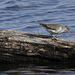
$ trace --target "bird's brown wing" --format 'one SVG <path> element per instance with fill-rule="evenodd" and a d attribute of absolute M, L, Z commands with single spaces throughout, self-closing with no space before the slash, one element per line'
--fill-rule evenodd
<path fill-rule="evenodd" d="M 60 26 L 62 25 L 59 24 L 46 24 L 46 28 L 50 29 L 55 30 Z"/>

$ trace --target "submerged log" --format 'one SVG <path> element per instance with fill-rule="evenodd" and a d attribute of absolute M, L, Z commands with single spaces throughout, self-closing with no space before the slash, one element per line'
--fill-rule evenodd
<path fill-rule="evenodd" d="M 68 40 L 56 37 L 55 39 L 55 37 L 51 37 L 47 35 L 35 34 L 27 33 L 22 31 L 12 30 L 0 30 L 0 61 L 16 62 L 38 62 L 43 61 L 48 62 L 54 60 L 54 61 L 57 60 L 62 60 L 60 61 L 69 60 L 74 60 L 75 56 L 75 41 Z"/>

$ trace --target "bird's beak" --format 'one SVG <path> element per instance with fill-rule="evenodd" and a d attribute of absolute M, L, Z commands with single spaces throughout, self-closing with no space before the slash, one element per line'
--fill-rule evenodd
<path fill-rule="evenodd" d="M 71 34 L 69 30 L 67 30 L 70 36 L 71 36 Z"/>

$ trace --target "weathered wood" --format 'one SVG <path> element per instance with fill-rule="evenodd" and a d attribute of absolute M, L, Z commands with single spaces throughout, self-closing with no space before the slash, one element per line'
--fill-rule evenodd
<path fill-rule="evenodd" d="M 47 35 L 34 34 L 28 33 L 22 31 L 10 30 L 0 30 L 0 61 L 5 61 L 16 62 L 14 61 L 18 62 L 20 61 L 29 62 L 33 62 L 46 61 L 44 62 L 48 61 L 46 62 L 53 60 L 74 60 L 75 56 L 75 41 L 67 40 L 60 38 L 51 37 Z"/>

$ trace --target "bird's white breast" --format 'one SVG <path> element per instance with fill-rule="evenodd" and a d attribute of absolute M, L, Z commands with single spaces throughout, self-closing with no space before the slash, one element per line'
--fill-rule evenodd
<path fill-rule="evenodd" d="M 56 34 L 61 33 L 65 31 L 62 27 L 58 27 L 60 28 L 55 29 L 57 30 L 47 29 L 48 33 L 49 32 L 53 34 Z"/>

